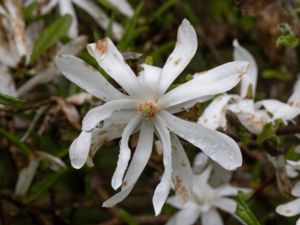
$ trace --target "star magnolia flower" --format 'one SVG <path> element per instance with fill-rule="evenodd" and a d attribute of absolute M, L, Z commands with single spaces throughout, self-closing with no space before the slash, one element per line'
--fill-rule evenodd
<path fill-rule="evenodd" d="M 300 182 L 297 182 L 295 186 L 292 188 L 291 193 L 296 199 L 288 203 L 277 206 L 276 211 L 279 214 L 283 216 L 290 217 L 300 214 Z M 300 225 L 300 218 L 299 218 L 296 223 L 296 225 Z"/>
<path fill-rule="evenodd" d="M 179 202 L 177 198 L 171 197 L 166 202 L 176 208 L 181 209 L 174 216 L 170 218 L 166 225 L 191 225 L 196 223 L 199 217 L 201 217 L 201 225 L 223 225 L 223 222 L 221 216 L 217 210 L 218 209 L 227 212 L 235 217 L 234 213 L 237 205 L 235 201 L 229 197 L 237 195 L 239 190 L 249 192 L 249 189 L 243 189 L 234 187 L 228 184 L 228 183 L 218 187 L 219 188 L 212 188 L 208 183 L 208 179 L 211 174 L 211 170 L 209 166 L 203 173 L 199 175 L 193 174 L 193 184 L 192 195 L 189 201 L 183 205 Z"/>
<path fill-rule="evenodd" d="M 59 6 L 60 14 L 63 15 L 70 14 L 72 17 L 72 23 L 68 34 L 72 38 L 78 36 L 78 21 L 72 2 L 87 13 L 95 20 L 98 25 L 104 29 L 108 28 L 110 24 L 110 19 L 102 9 L 92 0 L 37 0 L 37 3 L 41 6 L 40 11 L 41 15 L 47 13 L 53 9 L 57 5 Z M 126 16 L 131 17 L 134 12 L 132 8 L 126 0 L 108 0 L 108 2 Z M 122 26 L 118 23 L 114 22 L 112 24 L 112 32 L 115 38 L 119 40 L 122 36 L 123 30 Z M 34 0 L 27 0 L 26 3 L 27 5 L 32 4 Z"/>
<path fill-rule="evenodd" d="M 236 114 L 242 125 L 246 128 L 251 132 L 255 134 L 261 133 L 265 124 L 271 121 L 271 119 L 265 110 L 258 109 L 261 104 L 256 104 L 253 99 L 247 98 L 249 95 L 254 98 L 255 94 L 257 78 L 257 66 L 254 58 L 248 50 L 239 45 L 238 41 L 234 40 L 233 44 L 234 48 L 234 60 L 244 60 L 249 62 L 249 69 L 243 77 L 241 81 L 241 86 L 240 95 L 222 95 L 213 100 L 211 104 L 207 107 L 202 115 L 197 122 L 211 128 L 216 129 L 220 127 L 224 129 L 226 128 L 227 121 L 225 116 L 226 110 L 230 110 Z"/>
<path fill-rule="evenodd" d="M 137 77 L 125 61 L 122 55 L 108 37 L 87 46 L 88 52 L 95 58 L 102 69 L 125 90 L 127 94 L 121 93 L 105 80 L 99 72 L 78 58 L 70 56 L 61 56 L 56 58 L 56 63 L 63 75 L 87 91 L 106 102 L 105 104 L 90 110 L 82 121 L 82 131 L 78 138 L 74 140 L 70 148 L 70 155 L 72 166 L 76 168 L 81 168 L 87 160 L 89 153 L 93 156 L 104 141 L 121 137 L 119 158 L 116 170 L 112 179 L 112 187 L 116 189 L 122 186 L 121 192 L 106 201 L 103 205 L 109 207 L 121 201 L 129 194 L 150 157 L 155 133 L 163 145 L 163 163 L 165 169 L 160 182 L 155 190 L 153 201 L 156 215 L 160 213 L 162 207 L 169 193 L 172 177 L 177 181 L 178 195 L 182 202 L 188 201 L 191 184 L 191 171 L 188 161 L 180 143 L 175 135 L 171 135 L 171 132 L 190 142 L 199 148 L 210 157 L 227 169 L 232 170 L 242 165 L 242 157 L 238 145 L 229 137 L 221 133 L 208 129 L 201 125 L 189 122 L 172 115 L 186 108 L 215 94 L 227 91 L 237 84 L 247 69 L 249 63 L 241 61 L 228 63 L 208 71 L 192 80 L 168 92 L 167 91 L 171 84 L 176 79 L 193 57 L 197 48 L 197 38 L 195 30 L 187 20 L 183 20 L 179 28 L 176 45 L 163 68 L 146 65 L 140 65 L 143 69 Z M 140 130 L 138 143 L 130 164 L 131 152 L 128 143 L 130 136 Z"/>

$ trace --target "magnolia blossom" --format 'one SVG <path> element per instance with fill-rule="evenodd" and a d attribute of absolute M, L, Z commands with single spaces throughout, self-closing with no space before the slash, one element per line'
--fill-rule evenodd
<path fill-rule="evenodd" d="M 91 16 L 95 20 L 98 25 L 104 29 L 108 28 L 110 24 L 110 18 L 106 14 L 99 6 L 99 5 L 92 0 L 37 0 L 38 7 L 40 5 L 39 12 L 42 14 L 48 13 L 50 11 L 57 5 L 59 6 L 60 15 L 64 15 L 68 14 L 72 16 L 72 23 L 68 35 L 73 38 L 78 36 L 78 21 L 73 4 L 74 4 L 83 10 Z M 132 16 L 134 12 L 127 0 L 108 0 L 108 4 L 109 3 L 123 14 L 128 17 Z M 122 26 L 118 23 L 112 21 L 112 32 L 115 38 L 119 40 L 122 36 L 123 30 Z M 26 3 L 27 5 L 32 4 L 35 0 L 27 0 Z"/>
<path fill-rule="evenodd" d="M 189 201 L 185 204 L 181 204 L 175 196 L 168 199 L 167 203 L 180 210 L 168 221 L 166 225 L 191 225 L 196 223 L 199 218 L 201 218 L 202 225 L 223 225 L 222 219 L 217 209 L 224 211 L 234 216 L 237 204 L 231 197 L 237 195 L 238 191 L 241 190 L 249 192 L 249 190 L 234 187 L 227 183 L 220 186 L 216 188 L 212 188 L 208 183 L 208 180 L 211 174 L 211 167 L 208 167 L 203 173 L 199 174 L 193 174 L 193 183 L 192 194 Z"/>
<path fill-rule="evenodd" d="M 290 217 L 300 214 L 300 181 L 298 182 L 297 182 L 293 188 L 292 187 L 291 193 L 296 199 L 285 204 L 280 205 L 276 207 L 276 212 L 281 215 L 283 216 Z M 299 218 L 296 223 L 296 225 L 300 225 L 300 218 Z"/>
<path fill-rule="evenodd" d="M 115 88 L 95 69 L 80 59 L 72 56 L 63 55 L 56 58 L 56 63 L 63 75 L 90 93 L 106 102 L 106 103 L 89 111 L 82 121 L 82 132 L 73 142 L 70 148 L 70 156 L 72 167 L 79 169 L 93 156 L 104 141 L 111 140 L 121 137 L 119 159 L 111 183 L 114 189 L 121 187 L 121 192 L 104 202 L 103 206 L 110 207 L 121 201 L 129 194 L 146 165 L 151 153 L 155 134 L 162 144 L 164 171 L 161 181 L 155 190 L 153 198 L 155 212 L 158 216 L 169 193 L 172 179 L 176 182 L 176 192 L 181 202 L 186 202 L 189 198 L 191 190 L 192 175 L 188 160 L 181 144 L 176 135 L 188 141 L 200 149 L 211 158 L 228 170 L 234 170 L 242 164 L 242 157 L 238 145 L 229 137 L 219 132 L 208 129 L 204 126 L 183 120 L 173 115 L 199 102 L 206 100 L 210 96 L 229 90 L 236 85 L 247 70 L 249 64 L 243 61 L 231 62 L 212 69 L 172 90 L 167 91 L 171 84 L 181 73 L 195 54 L 197 47 L 197 38 L 195 30 L 187 20 L 183 20 L 178 31 L 177 42 L 175 48 L 162 68 L 144 64 L 140 66 L 144 69 L 136 76 L 132 70 L 126 63 L 122 55 L 108 37 L 87 46 L 88 51 L 97 61 L 100 67 L 115 81 L 123 88 L 126 93 L 121 92 Z M 136 132 L 140 133 L 136 149 L 131 160 L 131 150 L 128 145 L 129 137 Z"/>

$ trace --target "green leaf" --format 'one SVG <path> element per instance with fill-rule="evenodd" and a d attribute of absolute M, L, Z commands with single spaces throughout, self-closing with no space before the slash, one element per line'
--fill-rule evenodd
<path fill-rule="evenodd" d="M 167 0 L 169 1 L 165 1 L 156 11 L 154 11 L 150 20 L 151 22 L 154 21 L 162 16 L 163 13 L 173 6 L 173 5 L 177 3 L 177 0 Z"/>
<path fill-rule="evenodd" d="M 257 138 L 256 143 L 259 145 L 263 144 L 264 141 L 271 138 L 271 137 L 275 136 L 275 134 L 278 129 L 282 123 L 281 119 L 277 120 L 273 123 L 272 122 L 268 123 L 264 126 L 263 130 L 259 136 Z"/>
<path fill-rule="evenodd" d="M 248 225 L 261 225 L 261 224 L 256 217 L 249 207 L 246 201 L 246 198 L 244 193 L 240 191 L 239 190 L 237 197 L 237 206 L 235 214 L 239 217 Z"/>
<path fill-rule="evenodd" d="M 13 107 L 17 107 L 21 106 L 26 102 L 23 100 L 19 99 L 12 96 L 5 95 L 0 93 L 0 104 L 7 106 Z"/>
<path fill-rule="evenodd" d="M 120 209 L 119 212 L 119 216 L 127 223 L 125 224 L 132 225 L 138 225 L 138 224 L 133 218 L 131 214 L 123 209 Z"/>
<path fill-rule="evenodd" d="M 20 152 L 21 152 L 26 155 L 32 154 L 31 153 L 31 149 L 25 144 L 21 142 L 19 138 L 8 132 L 1 128 L 0 129 L 0 135 L 2 136 L 11 142 L 16 146 L 19 148 Z"/>
<path fill-rule="evenodd" d="M 289 79 L 289 76 L 284 76 L 286 75 L 281 72 L 281 71 L 273 69 L 265 69 L 267 70 L 263 70 L 262 75 L 263 78 L 268 79 L 272 79 L 287 80 Z"/>
<path fill-rule="evenodd" d="M 296 36 L 292 34 L 287 34 L 289 35 L 283 35 L 278 37 L 276 41 L 276 45 L 279 46 L 286 46 L 290 47 L 295 48 L 299 46 L 299 40 Z"/>
<path fill-rule="evenodd" d="M 32 51 L 30 63 L 33 63 L 43 54 L 57 41 L 66 35 L 71 25 L 72 21 L 72 17 L 70 15 L 66 15 L 57 19 L 51 24 L 44 29 L 41 33 L 37 41 L 36 41 Z"/>
<path fill-rule="evenodd" d="M 31 191 L 25 198 L 24 201 L 27 202 L 31 202 L 37 199 L 41 196 L 46 192 L 47 192 L 49 188 L 53 186 L 57 181 L 66 171 L 67 170 L 63 170 L 58 172 L 56 171 L 48 171 L 48 172 L 42 179 L 38 181 L 32 186 Z"/>

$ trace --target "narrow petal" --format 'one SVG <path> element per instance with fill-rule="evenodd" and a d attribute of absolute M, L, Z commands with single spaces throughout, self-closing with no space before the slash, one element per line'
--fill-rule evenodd
<path fill-rule="evenodd" d="M 108 82 L 106 80 L 98 71 L 91 66 L 80 59 L 76 57 L 72 56 L 65 55 L 63 56 L 58 56 L 55 61 L 57 66 L 64 76 L 85 90 L 97 97 L 106 101 L 115 99 L 119 99 L 125 96 L 116 89 Z"/>
<path fill-rule="evenodd" d="M 97 61 L 101 68 L 105 70 L 108 75 L 122 86 L 126 90 L 128 94 L 133 95 L 137 95 L 137 91 L 140 89 L 139 84 L 137 78 L 132 70 L 129 66 L 125 61 L 122 55 L 113 43 L 108 37 L 104 39 L 100 40 L 96 43 L 90 44 L 87 47 L 88 51 Z"/>
<path fill-rule="evenodd" d="M 207 165 L 209 161 L 209 159 L 207 155 L 201 152 L 197 154 L 194 158 L 193 164 L 193 168 L 194 172 L 198 173 L 202 172 Z"/>
<path fill-rule="evenodd" d="M 207 212 L 202 214 L 201 220 L 203 225 L 223 225 L 223 223 L 222 219 L 220 215 L 217 211 L 216 209 L 211 209 L 211 210 Z"/>
<path fill-rule="evenodd" d="M 294 89 L 293 93 L 290 97 L 288 101 L 288 104 L 294 107 L 300 108 L 300 79 L 298 79 L 294 87 Z"/>
<path fill-rule="evenodd" d="M 66 44 L 59 50 L 57 55 L 65 55 L 63 54 L 72 55 L 77 55 L 84 49 L 86 45 L 88 40 L 87 41 L 87 36 L 82 35 L 75 38 L 68 43 Z"/>
<path fill-rule="evenodd" d="M 193 208 L 186 208 L 178 212 L 173 216 L 170 218 L 166 225 L 191 225 L 195 224 L 195 223 L 199 217 L 201 212 L 200 212 L 199 208 L 195 207 L 191 207 Z M 206 225 L 205 223 L 204 225 Z"/>
<path fill-rule="evenodd" d="M 163 119 L 158 115 L 156 115 L 154 122 L 156 130 L 163 147 L 163 156 L 164 172 L 161 179 L 160 183 L 157 186 L 154 193 L 153 198 L 152 200 L 155 212 L 155 215 L 159 215 L 163 206 L 167 199 L 170 190 L 172 173 L 172 153 L 170 135 L 165 123 Z"/>
<path fill-rule="evenodd" d="M 290 217 L 294 216 L 298 214 L 300 214 L 300 206 L 299 208 L 300 202 L 300 198 L 298 198 L 294 200 L 285 204 L 280 205 L 276 207 L 276 212 L 281 215 L 288 217 Z"/>
<path fill-rule="evenodd" d="M 59 0 L 48 0 L 50 1 L 46 1 L 44 4 L 40 4 L 41 6 L 40 10 L 42 15 L 47 13 L 49 12 L 57 5 L 58 1 Z"/>
<path fill-rule="evenodd" d="M 14 80 L 12 76 L 6 67 L 0 65 L 0 93 L 11 96 L 16 96 L 16 89 Z"/>
<path fill-rule="evenodd" d="M 240 149 L 236 142 L 228 136 L 224 134 L 217 131 L 211 130 L 201 125 L 186 121 L 174 116 L 166 111 L 161 111 L 160 113 L 165 121 L 169 129 L 179 136 L 188 141 L 200 149 L 213 160 L 215 161 L 223 167 L 228 170 L 233 170 L 241 166 L 242 162 L 242 157 Z"/>
<path fill-rule="evenodd" d="M 242 191 L 246 193 L 250 192 L 252 190 L 250 189 L 244 188 L 240 188 L 229 185 L 231 184 L 226 184 L 221 186 L 216 189 L 218 192 L 220 197 L 221 196 L 233 196 L 237 195 L 238 191 Z"/>
<path fill-rule="evenodd" d="M 69 154 L 71 162 L 72 167 L 76 169 L 80 169 L 85 163 L 87 159 L 89 153 L 91 142 L 92 133 L 90 132 L 86 132 L 82 131 L 80 135 L 74 140 L 70 147 Z"/>
<path fill-rule="evenodd" d="M 127 125 L 124 130 L 122 136 L 120 145 L 120 149 L 119 158 L 117 163 L 117 167 L 113 175 L 112 180 L 112 186 L 115 190 L 121 186 L 122 184 L 123 177 L 127 168 L 130 158 L 131 154 L 131 150 L 128 145 L 129 139 L 131 135 L 136 128 L 139 124 L 141 122 L 142 118 L 140 115 L 136 115 Z"/>
<path fill-rule="evenodd" d="M 99 123 L 110 116 L 114 111 L 117 111 L 127 109 L 134 109 L 138 106 L 137 105 L 136 101 L 128 99 L 120 99 L 122 100 L 117 100 L 111 101 L 100 106 L 96 107 L 92 109 L 87 113 L 83 119 L 82 124 L 82 130 L 89 131 L 92 129 Z"/>
<path fill-rule="evenodd" d="M 206 194 L 204 193 L 208 193 L 212 192 L 213 189 L 208 185 L 208 180 L 211 175 L 211 166 L 209 166 L 200 174 L 193 174 L 193 193 L 197 196 L 203 196 Z"/>
<path fill-rule="evenodd" d="M 188 64 L 196 52 L 197 48 L 197 36 L 195 31 L 193 27 L 187 19 L 184 19 L 179 27 L 177 36 L 177 40 L 175 48 L 171 54 L 168 58 L 166 63 L 163 68 L 161 73 L 159 83 L 158 82 L 159 88 L 159 95 L 163 94 L 177 77 L 178 77 Z"/>
<path fill-rule="evenodd" d="M 166 108 L 188 101 L 202 97 L 222 93 L 227 91 L 234 87 L 238 83 L 242 77 L 246 73 L 248 66 L 248 62 L 241 61 L 237 61 L 224 64 L 208 71 L 202 74 L 195 76 L 195 78 L 185 83 L 165 94 L 159 101 L 160 106 Z"/>
<path fill-rule="evenodd" d="M 76 14 L 72 3 L 71 0 L 60 0 L 59 2 L 59 6 L 60 14 L 63 15 L 67 15 L 67 14 L 71 16 L 72 18 L 72 23 L 70 28 L 68 32 L 69 37 L 74 38 L 78 36 L 78 22 Z"/>
<path fill-rule="evenodd" d="M 188 158 L 187 157 L 182 145 L 181 145 L 180 141 L 176 135 L 172 134 L 171 133 L 172 153 L 172 166 L 173 170 L 172 175 L 173 182 L 175 186 L 175 193 L 178 198 L 182 204 L 184 204 L 190 199 L 192 190 L 192 181 L 193 175 L 191 166 Z"/>
<path fill-rule="evenodd" d="M 144 121 L 141 127 L 141 131 L 136 149 L 131 162 L 129 166 L 123 182 L 122 188 L 121 192 L 118 193 L 103 203 L 103 207 L 111 207 L 115 205 L 125 199 L 131 191 L 138 179 L 145 167 L 151 155 L 153 144 L 153 139 L 154 133 L 153 126 L 148 121 Z"/>
<path fill-rule="evenodd" d="M 290 193 L 296 197 L 300 197 L 300 181 L 298 181 L 292 189 L 291 191 L 292 192 Z M 300 205 L 299 206 L 300 208 Z"/>
<path fill-rule="evenodd" d="M 252 94 L 253 99 L 255 97 L 256 89 L 257 78 L 258 72 L 256 62 L 254 58 L 250 52 L 246 49 L 244 47 L 240 46 L 237 39 L 236 38 L 233 42 L 234 50 L 234 60 L 237 61 L 248 61 L 249 63 L 249 68 L 245 75 L 243 77 L 241 81 L 241 87 L 240 94 L 243 98 L 247 97 L 248 92 L 250 87 Z"/>
<path fill-rule="evenodd" d="M 300 218 L 296 221 L 296 225 L 300 225 Z"/>
<path fill-rule="evenodd" d="M 229 198 L 219 198 L 214 202 L 214 206 L 222 210 L 231 214 L 234 214 L 237 206 L 237 203 L 233 200 Z"/>
<path fill-rule="evenodd" d="M 213 98 L 215 96 L 213 95 L 209 96 L 202 97 L 188 101 L 182 103 L 168 108 L 167 111 L 171 113 L 172 114 L 178 113 L 179 112 L 186 111 L 193 107 L 195 104 L 205 102 Z"/>
<path fill-rule="evenodd" d="M 107 0 L 123 14 L 128 17 L 132 17 L 134 13 L 134 11 L 130 4 L 129 4 L 127 0 Z"/>

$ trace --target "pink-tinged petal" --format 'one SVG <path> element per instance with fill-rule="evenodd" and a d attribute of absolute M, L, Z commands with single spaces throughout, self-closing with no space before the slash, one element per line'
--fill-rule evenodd
<path fill-rule="evenodd" d="M 219 198 L 214 202 L 214 206 L 222 210 L 231 214 L 234 214 L 236 210 L 237 204 L 235 201 L 229 198 Z"/>
<path fill-rule="evenodd" d="M 172 174 L 172 178 L 175 188 L 175 193 L 178 198 L 182 204 L 184 204 L 190 199 L 192 192 L 192 181 L 193 175 L 191 166 L 181 143 L 177 136 L 175 134 L 171 134 L 172 152 L 172 166 L 173 170 Z"/>
<path fill-rule="evenodd" d="M 71 0 L 60 0 L 59 2 L 59 6 L 60 14 L 63 15 L 67 15 L 67 14 L 71 16 L 72 18 L 72 23 L 70 28 L 69 29 L 68 34 L 70 38 L 74 38 L 78 36 L 78 22 L 76 14 Z"/>
<path fill-rule="evenodd" d="M 294 90 L 293 93 L 290 97 L 288 101 L 289 102 L 287 103 L 293 107 L 295 107 L 300 108 L 300 80 L 299 78 L 294 86 Z"/>
<path fill-rule="evenodd" d="M 184 19 L 179 27 L 177 36 L 177 40 L 175 48 L 171 54 L 168 58 L 164 66 L 160 75 L 160 79 L 158 85 L 159 90 L 158 91 L 159 95 L 165 93 L 168 88 L 172 83 L 180 74 L 185 68 L 191 60 L 196 52 L 197 48 L 197 36 L 195 31 L 193 27 L 187 19 Z"/>
<path fill-rule="evenodd" d="M 195 224 L 201 213 L 200 209 L 195 206 L 195 207 L 186 208 L 181 210 L 175 214 L 175 215 L 170 218 L 166 225 L 191 225 Z M 204 225 L 206 225 L 205 223 Z"/>
<path fill-rule="evenodd" d="M 85 163 L 87 159 L 89 152 L 91 144 L 91 140 L 92 134 L 93 133 L 89 132 L 82 131 L 80 135 L 74 140 L 70 147 L 69 154 L 71 162 L 72 167 L 76 169 L 80 169 Z"/>
<path fill-rule="evenodd" d="M 138 179 L 145 167 L 151 155 L 153 144 L 153 137 L 154 132 L 152 124 L 148 123 L 148 121 L 144 121 L 141 127 L 141 131 L 136 149 L 136 150 L 131 161 L 124 179 L 121 192 L 118 193 L 103 203 L 103 207 L 111 207 L 115 205 L 123 200 L 128 196 Z"/>
<path fill-rule="evenodd" d="M 73 82 L 83 89 L 97 97 L 105 101 L 116 99 L 124 98 L 124 95 L 116 89 L 95 69 L 91 66 L 80 59 L 76 57 L 67 55 L 57 56 L 55 61 L 57 66 L 61 72 L 65 77 Z"/>
<path fill-rule="evenodd" d="M 291 192 L 292 195 L 296 197 L 300 197 L 300 181 L 298 181 L 292 189 Z M 299 206 L 300 208 L 300 205 Z"/>
<path fill-rule="evenodd" d="M 90 0 L 72 0 L 76 5 L 82 9 L 92 17 L 96 22 L 99 26 L 105 30 L 109 27 L 110 23 L 110 19 L 107 15 L 99 6 L 99 5 L 94 2 Z M 123 34 L 123 29 L 121 25 L 115 22 L 112 22 L 112 32 L 114 37 L 118 40 L 120 40 Z"/>
<path fill-rule="evenodd" d="M 255 59 L 249 51 L 243 47 L 239 45 L 239 44 L 236 38 L 233 42 L 234 50 L 234 60 L 237 61 L 247 61 L 251 64 L 249 64 L 249 68 L 245 75 L 243 77 L 241 81 L 241 87 L 240 94 L 243 98 L 247 97 L 249 87 L 252 92 L 253 98 L 255 95 L 256 91 L 256 87 L 258 71 Z"/>
<path fill-rule="evenodd" d="M 97 61 L 101 68 L 105 70 L 108 75 L 122 86 L 126 90 L 128 94 L 138 96 L 138 92 L 140 89 L 139 83 L 137 78 L 132 70 L 129 66 L 125 61 L 122 55 L 113 43 L 109 38 L 105 38 L 87 46 L 88 51 Z"/>
<path fill-rule="evenodd" d="M 290 217 L 294 216 L 298 214 L 300 214 L 300 198 L 298 198 L 285 204 L 280 205 L 276 207 L 276 212 L 281 215 L 283 216 Z"/>
<path fill-rule="evenodd" d="M 224 224 L 220 215 L 217 211 L 216 209 L 212 209 L 207 212 L 203 213 L 202 217 L 201 218 L 202 224 L 205 225 L 222 225 Z"/>
<path fill-rule="evenodd" d="M 130 4 L 129 4 L 127 0 L 107 0 L 123 14 L 128 17 L 132 17 L 134 13 L 134 11 Z"/>
<path fill-rule="evenodd" d="M 167 93 L 159 99 L 159 105 L 162 107 L 167 108 L 195 99 L 211 95 L 219 94 L 227 91 L 231 89 L 239 82 L 242 77 L 246 72 L 248 68 L 248 62 L 241 61 L 237 61 L 224 64 L 199 75 L 195 76 L 195 78 L 183 84 Z"/>
<path fill-rule="evenodd" d="M 242 157 L 241 152 L 237 143 L 232 139 L 228 136 L 222 133 L 207 128 L 200 124 L 197 124 L 183 120 L 165 111 L 161 111 L 160 114 L 163 118 L 166 123 L 168 128 L 176 134 L 189 142 L 199 148 L 207 155 L 223 167 L 228 170 L 234 170 L 242 165 Z"/>
<path fill-rule="evenodd" d="M 161 179 L 160 183 L 157 186 L 154 193 L 153 198 L 152 200 L 155 212 L 155 215 L 159 215 L 163 206 L 167 199 L 170 189 L 171 185 L 172 169 L 172 152 L 171 145 L 170 134 L 163 119 L 158 115 L 155 116 L 154 123 L 155 127 L 163 147 L 163 156 L 164 172 Z"/>

